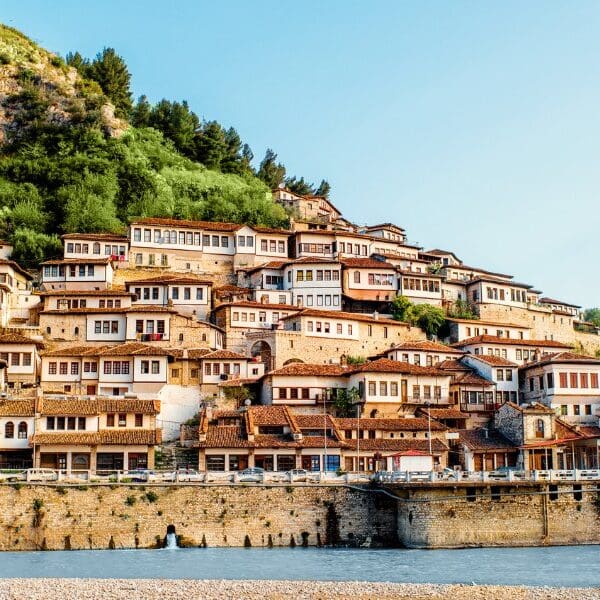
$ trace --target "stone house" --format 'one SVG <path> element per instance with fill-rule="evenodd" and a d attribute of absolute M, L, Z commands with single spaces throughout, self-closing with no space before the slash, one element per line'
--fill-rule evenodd
<path fill-rule="evenodd" d="M 67 472 L 93 470 L 109 473 L 116 470 L 128 470 L 154 467 L 154 449 L 161 441 L 161 431 L 156 425 L 156 417 L 160 410 L 160 402 L 156 400 L 120 399 L 98 397 L 93 399 L 68 398 L 43 398 L 37 400 L 35 419 L 35 433 L 30 437 L 34 450 L 34 466 L 63 470 Z"/>
<path fill-rule="evenodd" d="M 40 365 L 39 350 L 45 346 L 39 339 L 34 339 L 23 335 L 19 333 L 4 333 L 0 335 L 0 360 L 7 369 L 3 369 L 5 376 L 5 380 L 9 388 L 31 387 L 38 382 L 40 371 Z"/>
<path fill-rule="evenodd" d="M 371 258 L 341 258 L 341 262 L 343 267 L 342 280 L 344 299 L 344 309 L 348 312 L 390 312 L 390 303 L 396 297 L 399 285 L 396 269 L 392 264 Z"/>
<path fill-rule="evenodd" d="M 4 398 L 0 399 L 0 468 L 7 469 L 21 469 L 30 468 L 33 463 L 32 449 L 29 442 L 29 438 L 34 433 L 35 397 L 14 399 Z"/>
<path fill-rule="evenodd" d="M 96 290 L 111 289 L 113 282 L 113 269 L 111 257 L 103 258 L 73 258 L 58 260 L 49 260 L 41 263 L 42 271 L 42 285 L 45 290 L 84 290 L 91 289 Z"/>
<path fill-rule="evenodd" d="M 128 251 L 129 247 L 129 242 L 127 237 L 115 234 L 107 233 L 71 233 L 61 236 L 64 246 L 64 259 L 110 258 L 113 268 L 123 268 L 128 266 L 129 255 Z"/>

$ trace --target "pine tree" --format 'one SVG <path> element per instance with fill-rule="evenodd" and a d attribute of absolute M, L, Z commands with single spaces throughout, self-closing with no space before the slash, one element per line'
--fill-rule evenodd
<path fill-rule="evenodd" d="M 66 55 L 65 62 L 70 66 L 75 68 L 79 73 L 82 77 L 87 78 L 90 65 L 90 61 L 82 56 L 78 51 L 74 52 L 76 53 L 70 52 Z"/>
<path fill-rule="evenodd" d="M 214 121 L 210 121 L 204 123 L 195 140 L 195 159 L 203 164 L 210 169 L 220 170 L 222 161 L 225 159 L 228 151 L 228 141 L 225 132 L 218 122 Z"/>
<path fill-rule="evenodd" d="M 146 127 L 150 126 L 150 123 L 152 111 L 152 106 L 145 95 L 141 95 L 136 104 L 132 110 L 130 121 L 134 127 Z"/>
<path fill-rule="evenodd" d="M 277 162 L 277 154 L 271 149 L 267 149 L 265 156 L 260 164 L 259 169 L 256 176 L 263 181 L 268 186 L 273 190 L 285 181 L 286 170 L 283 164 Z"/>
<path fill-rule="evenodd" d="M 316 189 L 315 194 L 317 196 L 328 198 L 329 194 L 331 190 L 331 187 L 328 181 L 324 179 L 322 179 L 320 184 L 318 188 Z"/>
<path fill-rule="evenodd" d="M 131 76 L 122 57 L 119 56 L 113 48 L 105 48 L 102 52 L 98 53 L 96 57 L 87 70 L 88 77 L 94 80 L 99 84 L 106 95 L 115 106 L 115 113 L 117 116 L 124 117 L 128 116 L 132 108 L 132 101 L 130 89 L 130 82 Z"/>
<path fill-rule="evenodd" d="M 314 186 L 310 183 L 304 180 L 304 176 L 299 179 L 298 180 L 295 176 L 285 179 L 285 186 L 291 191 L 297 194 L 302 195 L 313 195 L 315 191 Z"/>
<path fill-rule="evenodd" d="M 165 137 L 170 139 L 178 150 L 187 156 L 192 157 L 195 152 L 195 143 L 196 133 L 199 127 L 199 120 L 196 114 L 190 110 L 186 101 L 180 102 L 172 102 L 164 99 L 155 105 L 151 112 L 149 120 L 149 125 L 162 132 Z"/>

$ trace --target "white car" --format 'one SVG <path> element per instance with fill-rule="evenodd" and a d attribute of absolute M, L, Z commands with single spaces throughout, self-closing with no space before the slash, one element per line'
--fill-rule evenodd
<path fill-rule="evenodd" d="M 178 469 L 178 470 L 171 472 L 164 473 L 162 476 L 162 480 L 166 482 L 204 482 L 204 473 L 201 473 L 195 470 L 187 469 Z"/>
<path fill-rule="evenodd" d="M 34 482 L 57 481 L 58 479 L 58 473 L 52 469 L 46 468 L 30 468 L 14 475 L 8 479 L 11 481 L 23 481 Z"/>

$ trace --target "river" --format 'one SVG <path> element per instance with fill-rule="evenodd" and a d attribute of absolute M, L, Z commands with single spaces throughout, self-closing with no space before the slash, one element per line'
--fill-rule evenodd
<path fill-rule="evenodd" d="M 411 582 L 416 583 L 468 583 L 504 585 L 543 585 L 573 587 L 600 587 L 600 546 L 564 546 L 537 548 L 488 548 L 445 550 L 287 548 L 275 549 L 208 548 L 204 549 L 73 551 L 37 552 L 1 552 L 0 578 L 31 577 L 210 579 L 264 579 Z"/>

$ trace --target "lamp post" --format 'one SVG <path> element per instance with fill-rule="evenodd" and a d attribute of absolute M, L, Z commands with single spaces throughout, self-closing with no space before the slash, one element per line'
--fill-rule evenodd
<path fill-rule="evenodd" d="M 426 400 L 425 405 L 427 407 L 428 421 L 428 431 L 429 449 L 429 453 L 432 460 L 432 470 L 433 468 L 433 456 L 432 449 L 431 428 L 431 419 L 430 408 L 431 404 L 428 400 L 427 402 Z"/>
<path fill-rule="evenodd" d="M 324 460 L 323 469 L 326 478 L 327 470 L 327 423 L 326 400 L 326 392 L 324 389 L 323 396 L 323 402 L 324 414 L 323 412 L 324 420 L 324 449 L 323 462 Z"/>
<path fill-rule="evenodd" d="M 360 471 L 360 414 L 361 406 L 359 401 L 356 405 L 357 411 L 357 473 L 361 472 Z"/>

